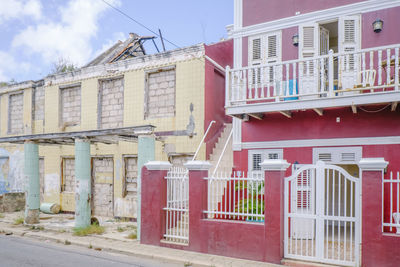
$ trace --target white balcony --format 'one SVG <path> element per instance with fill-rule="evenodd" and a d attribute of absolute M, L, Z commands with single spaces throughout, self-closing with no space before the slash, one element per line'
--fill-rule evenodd
<path fill-rule="evenodd" d="M 225 106 L 227 114 L 241 118 L 247 117 L 247 115 L 260 119 L 264 113 L 279 112 L 286 116 L 291 117 L 291 111 L 313 109 L 321 116 L 324 109 L 338 107 L 351 107 L 353 112 L 357 112 L 357 106 L 376 104 L 391 104 L 392 111 L 396 110 L 397 104 L 400 100 L 399 81 L 399 52 L 400 44 L 388 46 L 359 50 L 355 52 L 339 53 L 330 52 L 326 55 L 310 58 L 263 65 L 252 66 L 234 69 L 226 69 L 226 102 Z"/>

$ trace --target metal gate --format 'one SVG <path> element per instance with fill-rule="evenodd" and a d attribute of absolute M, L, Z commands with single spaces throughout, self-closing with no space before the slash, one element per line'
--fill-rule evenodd
<path fill-rule="evenodd" d="M 163 238 L 168 241 L 186 244 L 188 244 L 189 238 L 189 186 L 188 171 L 186 168 L 178 167 L 171 167 L 165 178 L 167 182 L 167 204 L 164 209 L 166 213 L 166 230 Z"/>
<path fill-rule="evenodd" d="M 292 176 L 285 178 L 284 245 L 285 258 L 289 258 L 350 266 L 359 266 L 360 231 L 360 183 L 359 179 L 348 174 L 343 168 L 333 165 L 327 165 L 319 160 L 316 165 L 305 165 L 294 172 Z"/>

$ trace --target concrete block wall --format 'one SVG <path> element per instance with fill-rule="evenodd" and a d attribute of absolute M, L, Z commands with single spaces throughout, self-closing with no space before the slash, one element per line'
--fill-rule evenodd
<path fill-rule="evenodd" d="M 127 194 L 136 194 L 137 190 L 137 178 L 138 174 L 137 157 L 124 157 L 125 175 L 125 186 Z"/>
<path fill-rule="evenodd" d="M 6 193 L 2 195 L 0 195 L 0 212 L 12 212 L 24 210 L 25 206 L 25 195 L 24 191 L 19 193 Z"/>
<path fill-rule="evenodd" d="M 99 109 L 100 113 L 99 118 L 99 128 L 105 129 L 112 128 L 123 127 L 124 103 L 124 82 L 123 78 L 115 78 L 117 79 L 103 80 L 99 81 Z"/>
<path fill-rule="evenodd" d="M 72 87 L 59 89 L 61 90 L 60 100 L 61 104 L 61 122 L 60 126 L 64 127 L 67 126 L 76 125 L 80 124 L 81 120 L 81 86 L 76 86 Z"/>
<path fill-rule="evenodd" d="M 93 171 L 92 200 L 92 204 L 93 214 L 99 216 L 106 216 L 110 217 L 114 216 L 113 211 L 113 158 L 109 157 L 103 158 L 93 158 Z"/>
<path fill-rule="evenodd" d="M 75 192 L 75 159 L 71 158 L 64 158 L 63 161 L 63 191 L 68 192 Z"/>
<path fill-rule="evenodd" d="M 15 94 L 10 94 L 9 97 L 9 119 L 8 123 L 9 129 L 8 128 L 9 133 L 14 134 L 20 134 L 24 132 L 24 124 L 23 117 L 24 109 L 23 111 L 24 96 L 23 92 Z"/>
<path fill-rule="evenodd" d="M 175 69 L 171 69 L 163 70 L 162 69 L 156 72 L 149 72 L 148 74 L 146 88 L 145 118 L 154 118 L 171 117 L 175 115 L 175 92 L 176 74 Z"/>
<path fill-rule="evenodd" d="M 34 96 L 33 99 L 33 116 L 34 120 L 44 120 L 44 109 L 45 105 L 44 100 L 45 102 L 44 92 L 45 94 L 44 87 L 42 86 L 37 86 L 33 91 Z"/>

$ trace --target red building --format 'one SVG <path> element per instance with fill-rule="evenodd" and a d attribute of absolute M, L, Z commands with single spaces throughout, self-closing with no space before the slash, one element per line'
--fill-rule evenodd
<path fill-rule="evenodd" d="M 292 0 L 235 0 L 234 26 L 228 27 L 234 46 L 233 65 L 226 68 L 225 79 L 225 113 L 233 117 L 232 146 L 234 153 L 234 173 L 205 172 L 211 167 L 203 162 L 190 162 L 185 165 L 190 171 L 151 172 L 155 165 L 148 165 L 147 176 L 167 177 L 166 181 L 159 180 L 159 189 L 147 193 L 148 203 L 158 193 L 157 204 L 146 215 L 153 224 L 141 242 L 228 256 L 278 263 L 306 265 L 311 262 L 351 266 L 399 266 L 400 250 L 400 158 L 396 155 L 400 148 L 400 115 L 397 105 L 400 98 L 400 33 L 400 2 L 389 0 L 338 0 L 334 1 Z M 175 189 L 177 195 L 185 195 L 188 202 L 180 202 L 171 195 Z M 160 212 L 154 221 L 153 212 L 169 208 L 174 214 Z M 184 184 L 178 188 L 172 177 L 181 177 Z M 159 239 L 175 242 L 183 241 L 184 245 L 160 242 Z"/>

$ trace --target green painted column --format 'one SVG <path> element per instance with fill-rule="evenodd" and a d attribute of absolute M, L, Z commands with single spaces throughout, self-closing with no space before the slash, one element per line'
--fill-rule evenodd
<path fill-rule="evenodd" d="M 138 139 L 138 174 L 137 185 L 138 189 L 137 198 L 137 239 L 140 240 L 141 220 L 141 170 L 145 163 L 155 160 L 155 140 L 154 136 L 139 136 Z"/>
<path fill-rule="evenodd" d="M 91 220 L 91 166 L 90 142 L 84 139 L 75 139 L 75 175 L 76 179 L 75 200 L 75 227 L 78 228 L 90 226 Z"/>
<path fill-rule="evenodd" d="M 28 184 L 27 193 L 25 215 L 25 223 L 30 224 L 39 223 L 40 203 L 40 191 L 39 168 L 39 159 L 38 146 L 35 142 L 26 141 L 24 144 L 24 168 L 25 176 L 27 180 Z"/>

